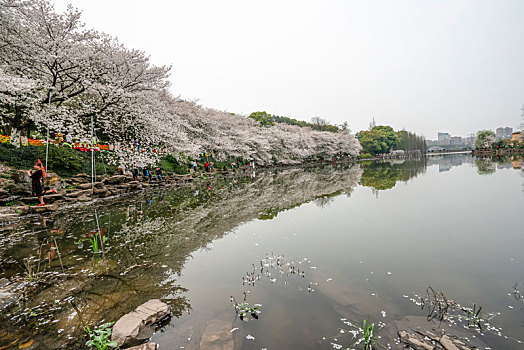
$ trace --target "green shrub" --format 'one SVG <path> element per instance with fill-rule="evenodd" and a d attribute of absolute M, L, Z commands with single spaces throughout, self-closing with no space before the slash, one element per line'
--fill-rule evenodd
<path fill-rule="evenodd" d="M 169 172 L 173 172 L 177 174 L 187 174 L 189 173 L 189 169 L 188 162 L 186 161 L 178 160 L 173 156 L 169 154 L 161 159 L 158 166 L 163 170 Z"/>
<path fill-rule="evenodd" d="M 369 153 L 361 153 L 359 157 L 361 159 L 370 159 L 374 157 Z"/>
<path fill-rule="evenodd" d="M 69 177 L 81 173 L 91 173 L 91 154 L 88 152 L 82 152 L 66 147 L 61 147 L 54 145 L 50 145 L 48 157 L 48 170 L 56 173 L 61 176 Z M 17 148 L 9 144 L 0 144 L 0 162 L 10 167 L 22 169 L 30 169 L 38 158 L 45 164 L 46 152 L 46 147 L 42 146 L 28 146 Z M 115 166 L 110 166 L 101 161 L 103 156 L 100 152 L 95 152 L 95 166 L 97 174 L 113 174 L 115 170 Z"/>

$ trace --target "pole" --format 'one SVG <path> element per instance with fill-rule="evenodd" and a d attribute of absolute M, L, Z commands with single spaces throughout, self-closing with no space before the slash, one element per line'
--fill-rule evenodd
<path fill-rule="evenodd" d="M 47 126 L 46 144 L 46 152 L 45 167 L 46 172 L 48 169 L 48 163 L 49 145 L 49 126 Z M 48 107 L 50 107 L 51 97 L 51 90 L 49 91 L 48 102 Z"/>
<path fill-rule="evenodd" d="M 93 116 L 91 116 L 91 168 L 92 186 L 92 190 L 94 190 L 94 149 L 93 122 Z"/>
<path fill-rule="evenodd" d="M 46 152 L 45 167 L 46 172 L 48 169 L 48 162 L 49 144 L 49 127 L 47 127 L 46 145 Z"/>

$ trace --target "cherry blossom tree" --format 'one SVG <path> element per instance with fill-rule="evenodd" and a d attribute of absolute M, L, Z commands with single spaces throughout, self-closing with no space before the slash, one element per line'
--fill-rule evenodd
<path fill-rule="evenodd" d="M 256 119 L 203 107 L 192 101 L 187 101 L 174 97 L 168 92 L 170 67 L 152 65 L 148 57 L 144 52 L 127 48 L 115 39 L 103 33 L 86 29 L 81 21 L 81 12 L 69 6 L 64 13 L 57 13 L 49 0 L 22 1 L 18 0 L 0 0 L 0 125 L 4 131 L 16 135 L 21 130 L 27 133 L 32 130 L 69 133 L 78 141 L 91 142 L 92 130 L 97 138 L 114 145 L 112 156 L 114 161 L 136 166 L 142 166 L 153 163 L 166 152 L 179 157 L 195 157 L 202 153 L 213 153 L 214 157 L 224 159 L 230 156 L 254 159 L 260 164 L 294 164 L 310 160 L 323 159 L 342 154 L 357 155 L 361 145 L 349 131 L 336 128 L 328 132 L 314 124 L 294 125 L 275 123 L 261 123 Z"/>

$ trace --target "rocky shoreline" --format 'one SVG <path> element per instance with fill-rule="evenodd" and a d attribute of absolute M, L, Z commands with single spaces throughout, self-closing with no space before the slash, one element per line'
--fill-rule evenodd
<path fill-rule="evenodd" d="M 79 174 L 71 178 L 62 178 L 54 173 L 48 173 L 44 183 L 45 189 L 54 188 L 59 193 L 43 196 L 47 206 L 36 206 L 38 199 L 31 196 L 31 180 L 25 170 L 13 170 L 9 169 L 2 172 L 0 192 L 0 223 L 15 221 L 21 216 L 29 214 L 53 212 L 71 205 L 86 203 L 96 200 L 128 194 L 151 188 L 182 185 L 192 182 L 203 175 L 211 176 L 216 175 L 226 176 L 235 174 L 235 171 L 223 171 L 211 173 L 201 173 L 195 172 L 187 175 L 165 174 L 160 182 L 141 177 L 138 181 L 127 175 L 116 175 L 110 176 L 102 175 L 96 177 L 96 182 L 92 183 L 89 174 Z"/>

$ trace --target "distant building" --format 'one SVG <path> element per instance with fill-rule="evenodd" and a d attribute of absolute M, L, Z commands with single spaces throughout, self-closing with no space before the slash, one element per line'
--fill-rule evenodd
<path fill-rule="evenodd" d="M 516 142 L 524 142 L 522 133 L 519 131 L 517 131 L 512 133 L 512 136 L 510 141 L 513 143 Z"/>
<path fill-rule="evenodd" d="M 464 138 L 464 145 L 472 147 L 474 145 L 476 140 L 476 136 L 472 134 L 472 135 L 469 136 Z"/>
<path fill-rule="evenodd" d="M 495 134 L 496 134 L 496 138 L 499 139 L 511 138 L 513 133 L 513 128 L 509 127 L 499 127 L 498 129 L 497 127 Z"/>
<path fill-rule="evenodd" d="M 438 134 L 438 144 L 441 145 L 450 145 L 451 143 L 451 137 L 450 133 L 446 133 L 440 132 Z"/>
<path fill-rule="evenodd" d="M 462 145 L 463 143 L 462 137 L 458 136 L 452 136 L 450 139 L 451 146 L 452 145 Z"/>
<path fill-rule="evenodd" d="M 375 119 L 373 118 L 372 122 L 370 122 L 369 126 L 369 130 L 372 130 L 376 125 Z"/>

